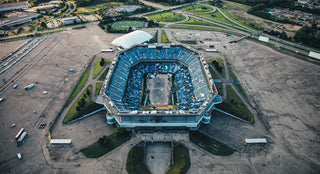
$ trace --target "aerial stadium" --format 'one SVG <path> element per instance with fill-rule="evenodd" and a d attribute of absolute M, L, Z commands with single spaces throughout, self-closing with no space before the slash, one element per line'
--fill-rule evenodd
<path fill-rule="evenodd" d="M 107 110 L 107 123 L 112 124 L 117 123 L 120 127 L 124 127 L 129 129 L 154 131 L 155 130 L 171 131 L 174 130 L 192 130 L 196 129 L 202 124 L 208 124 L 211 119 L 211 112 L 215 104 L 222 103 L 221 97 L 218 94 L 207 65 L 202 54 L 183 45 L 145 45 L 136 45 L 117 53 L 111 65 L 100 93 L 103 103 Z"/>

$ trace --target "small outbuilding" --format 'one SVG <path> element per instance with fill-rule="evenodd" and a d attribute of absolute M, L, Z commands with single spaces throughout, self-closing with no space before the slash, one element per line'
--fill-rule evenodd
<path fill-rule="evenodd" d="M 245 139 L 245 143 L 248 144 L 255 144 L 259 143 L 262 144 L 266 144 L 267 142 L 266 138 L 254 138 L 250 139 Z"/>
<path fill-rule="evenodd" d="M 70 139 L 51 139 L 50 144 L 55 145 L 70 145 L 72 142 L 72 140 Z"/>

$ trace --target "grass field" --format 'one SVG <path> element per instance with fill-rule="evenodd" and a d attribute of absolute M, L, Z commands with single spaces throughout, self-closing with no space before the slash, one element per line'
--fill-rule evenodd
<path fill-rule="evenodd" d="M 223 8 L 220 8 L 228 17 L 237 22 L 242 24 L 243 25 L 257 31 L 257 30 L 261 30 L 261 28 L 265 28 L 272 29 L 280 24 L 280 23 L 275 22 L 268 20 L 252 15 L 248 14 L 247 11 L 252 7 L 250 6 L 234 2 L 228 1 L 224 1 L 224 3 Z"/>
<path fill-rule="evenodd" d="M 148 18 L 155 21 L 166 22 L 175 22 L 185 20 L 185 17 L 183 15 L 171 12 L 160 12 L 162 13 L 157 13 L 149 15 L 147 15 Z"/>
<path fill-rule="evenodd" d="M 214 19 L 220 21 L 231 24 L 235 24 L 233 23 L 223 16 L 219 11 L 215 11 L 214 13 L 206 14 L 201 14 L 201 16 L 202 16 Z"/>
<path fill-rule="evenodd" d="M 94 65 L 93 76 L 92 78 L 95 79 L 107 64 L 106 61 L 103 66 L 100 65 L 100 61 L 104 58 L 98 58 L 95 63 Z"/>
<path fill-rule="evenodd" d="M 183 174 L 187 173 L 187 172 L 191 165 L 189 153 L 188 147 L 187 149 L 184 145 L 180 144 L 182 143 L 174 142 L 173 153 L 173 164 L 168 171 L 167 174 Z"/>
<path fill-rule="evenodd" d="M 216 57 L 218 58 L 209 61 L 209 63 L 213 65 L 215 68 L 224 79 L 225 76 L 225 70 L 224 66 L 223 59 L 219 57 Z"/>
<path fill-rule="evenodd" d="M 215 83 L 215 85 L 218 91 L 218 93 L 221 97 L 223 94 L 222 83 Z"/>
<path fill-rule="evenodd" d="M 103 8 L 107 7 L 111 8 L 111 7 L 123 5 L 123 3 L 115 2 L 109 2 L 107 3 L 101 3 L 96 5 L 83 7 L 78 7 L 76 12 L 75 12 L 76 14 L 87 13 L 87 14 L 89 13 L 93 13 Z"/>
<path fill-rule="evenodd" d="M 212 154 L 219 156 L 227 156 L 231 155 L 234 151 L 232 148 L 214 139 L 213 139 L 206 135 L 198 131 L 190 131 L 189 133 L 190 141 Z"/>
<path fill-rule="evenodd" d="M 248 103 L 250 103 L 248 98 L 244 90 L 240 84 L 235 84 L 233 85 L 237 88 L 241 95 L 245 98 Z M 231 79 L 236 80 L 238 80 L 236 76 L 232 70 L 231 66 L 227 61 L 227 63 L 229 74 L 231 78 Z"/>
<path fill-rule="evenodd" d="M 254 118 L 251 112 L 250 111 L 237 95 L 229 85 L 227 87 L 227 100 L 223 101 L 223 103 L 216 105 L 215 106 L 220 109 L 227 112 L 232 114 L 238 117 L 247 121 L 252 124 L 255 122 Z"/>
<path fill-rule="evenodd" d="M 102 105 L 99 105 L 95 103 L 95 102 L 91 100 L 91 96 L 90 95 L 92 91 L 92 85 L 89 85 L 87 88 L 81 95 L 77 100 L 71 107 L 63 120 L 63 124 L 67 124 L 67 123 L 80 117 L 96 110 L 102 107 Z M 85 100 L 83 107 L 79 107 L 79 104 L 83 98 Z M 78 106 L 80 110 L 78 112 L 77 109 Z M 87 91 L 89 91 L 89 95 L 88 93 Z"/>
<path fill-rule="evenodd" d="M 131 27 L 142 28 L 146 28 L 147 26 L 147 22 L 143 21 L 117 21 L 112 24 L 112 30 L 127 30 Z"/>
<path fill-rule="evenodd" d="M 98 96 L 99 94 L 99 92 L 103 84 L 103 82 L 97 82 L 96 85 L 95 92 L 95 96 Z"/>
<path fill-rule="evenodd" d="M 168 38 L 165 31 L 163 30 L 161 30 L 161 43 L 172 43 Z"/>
<path fill-rule="evenodd" d="M 165 31 L 163 30 L 161 30 L 161 43 L 171 43 L 171 41 L 169 40 L 167 35 Z"/>
<path fill-rule="evenodd" d="M 154 39 L 152 39 L 147 43 L 157 43 L 158 39 L 158 30 L 157 30 L 153 38 Z"/>
<path fill-rule="evenodd" d="M 106 70 L 102 73 L 98 79 L 100 81 L 106 80 L 105 79 L 107 74 L 109 70 L 109 66 L 107 69 L 106 67 Z M 109 61 L 109 63 L 110 63 L 110 62 Z"/>
<path fill-rule="evenodd" d="M 214 72 L 213 68 L 209 66 L 209 70 L 213 79 L 220 79 L 218 75 Z"/>
<path fill-rule="evenodd" d="M 179 9 L 185 11 L 189 12 L 193 12 L 197 13 L 201 12 L 199 13 L 204 12 L 209 12 L 213 10 L 213 8 L 203 5 L 198 4 L 192 5 L 186 6 L 182 8 Z"/>
<path fill-rule="evenodd" d="M 81 150 L 86 157 L 89 158 L 96 158 L 100 157 L 116 148 L 117 147 L 121 145 L 125 142 L 129 140 L 131 136 L 130 132 L 127 131 L 123 128 L 122 128 L 119 127 L 114 130 L 113 134 L 108 137 L 109 138 L 109 142 L 107 144 L 103 145 L 101 145 L 98 141 L 95 143 L 86 148 Z"/>
<path fill-rule="evenodd" d="M 90 64 L 88 66 L 81 77 L 74 89 L 71 94 L 67 100 L 66 105 L 65 103 L 64 108 L 68 106 L 73 99 L 75 97 L 85 84 L 85 83 L 89 76 Z"/>
<path fill-rule="evenodd" d="M 128 154 L 126 166 L 126 171 L 127 169 L 128 174 L 151 174 L 151 173 L 148 168 L 144 163 L 144 159 L 145 151 L 143 146 L 145 145 L 142 142 L 138 144 L 131 149 Z"/>

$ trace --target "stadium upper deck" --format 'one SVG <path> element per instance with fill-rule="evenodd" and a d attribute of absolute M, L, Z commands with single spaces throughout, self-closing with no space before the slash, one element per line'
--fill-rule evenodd
<path fill-rule="evenodd" d="M 116 121 L 122 126 L 126 127 L 149 126 L 183 126 L 196 128 L 202 119 L 206 116 L 206 122 L 210 121 L 210 114 L 207 113 L 212 109 L 214 104 L 221 102 L 221 98 L 217 94 L 214 83 L 204 59 L 201 54 L 181 45 L 138 45 L 117 54 L 112 64 L 103 87 L 104 104 L 108 110 L 108 122 L 112 123 Z M 178 109 L 174 110 L 163 111 L 153 110 L 147 111 L 139 109 L 139 102 L 141 94 L 141 90 L 142 78 L 145 73 L 155 73 L 159 70 L 166 73 L 174 74 L 176 77 L 178 100 Z"/>

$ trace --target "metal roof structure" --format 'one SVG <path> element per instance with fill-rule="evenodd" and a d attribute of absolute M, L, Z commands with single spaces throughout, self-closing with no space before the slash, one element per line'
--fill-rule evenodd
<path fill-rule="evenodd" d="M 72 140 L 70 139 L 51 139 L 50 144 L 71 144 L 72 142 Z"/>
<path fill-rule="evenodd" d="M 255 138 L 251 139 L 245 139 L 245 143 L 247 144 L 258 143 L 267 143 L 267 142 L 266 138 Z"/>
<path fill-rule="evenodd" d="M 144 31 L 140 30 L 136 30 L 136 31 L 131 32 L 116 39 L 112 41 L 112 44 L 123 48 L 126 49 L 127 49 L 133 46 L 134 45 L 143 43 L 148 41 L 152 39 L 153 37 L 148 33 Z"/>

